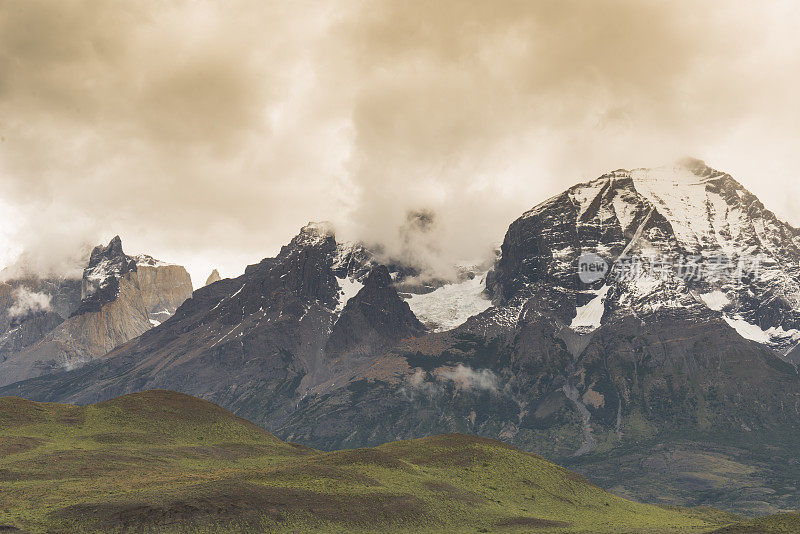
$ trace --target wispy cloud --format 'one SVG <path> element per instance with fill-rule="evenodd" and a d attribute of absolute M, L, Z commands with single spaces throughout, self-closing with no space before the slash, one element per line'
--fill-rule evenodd
<path fill-rule="evenodd" d="M 31 313 L 34 313 L 51 310 L 51 305 L 52 297 L 44 293 L 40 293 L 32 291 L 24 287 L 17 287 L 13 292 L 14 303 L 8 310 L 9 317 L 14 318 L 22 317 Z"/>
<path fill-rule="evenodd" d="M 476 370 L 463 364 L 459 364 L 454 367 L 443 366 L 435 369 L 429 373 L 420 368 L 415 369 L 414 373 L 407 378 L 408 386 L 414 391 L 423 393 L 430 396 L 440 393 L 443 387 L 450 383 L 463 390 L 470 390 L 489 391 L 495 393 L 499 392 L 501 388 L 499 377 L 489 369 L 480 369 Z"/>
<path fill-rule="evenodd" d="M 493 392 L 497 392 L 499 388 L 499 380 L 495 373 L 488 369 L 473 370 L 471 367 L 460 364 L 453 369 L 443 369 L 436 374 L 441 379 L 455 382 L 458 386 L 464 389 L 472 389 L 485 390 Z"/>

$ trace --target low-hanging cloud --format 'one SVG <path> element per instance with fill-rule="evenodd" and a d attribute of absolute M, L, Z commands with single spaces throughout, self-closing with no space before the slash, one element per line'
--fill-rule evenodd
<path fill-rule="evenodd" d="M 473 389 L 497 392 L 499 388 L 499 380 L 496 374 L 488 369 L 483 369 L 475 370 L 468 366 L 460 364 L 453 369 L 442 369 L 436 374 L 440 379 L 452 381 L 463 389 Z"/>
<path fill-rule="evenodd" d="M 20 285 L 13 292 L 13 304 L 7 311 L 9 318 L 19 318 L 34 313 L 49 311 L 51 307 L 52 296 L 47 294 L 32 291 Z"/>
<path fill-rule="evenodd" d="M 413 392 L 422 393 L 428 396 L 432 396 L 442 392 L 442 388 L 448 384 L 453 384 L 459 389 L 467 391 L 487 391 L 493 393 L 499 392 L 501 388 L 500 379 L 491 369 L 476 369 L 459 363 L 454 367 L 440 367 L 429 373 L 420 368 L 415 369 L 414 373 L 407 378 L 408 385 Z"/>
<path fill-rule="evenodd" d="M 8 208 L 6 212 L 18 223 L 11 231 L 9 236 L 16 247 L 13 261 L 0 270 L 0 281 L 35 277 L 80 279 L 87 264 L 91 250 L 101 240 L 102 232 L 96 220 L 83 214 L 73 212 L 69 206 L 59 206 L 51 205 L 46 208 L 53 219 L 46 216 L 37 217 L 38 210 L 26 211 L 30 208 Z"/>
<path fill-rule="evenodd" d="M 439 386 L 428 380 L 428 375 L 422 368 L 417 368 L 414 372 L 408 379 L 408 383 L 413 393 L 420 393 L 429 397 L 434 396 L 441 392 Z M 402 390 L 404 395 L 409 395 L 409 393 L 404 387 Z"/>
<path fill-rule="evenodd" d="M 65 270 L 74 262 L 54 258 L 121 233 L 128 252 L 143 252 L 191 266 L 195 280 L 217 266 L 226 277 L 279 248 L 308 220 L 332 219 L 343 239 L 363 239 L 435 272 L 457 260 L 483 258 L 502 237 L 508 223 L 526 209 L 567 186 L 615 168 L 659 165 L 689 153 L 737 176 L 778 213 L 800 224 L 791 208 L 798 145 L 794 131 L 800 115 L 794 89 L 800 65 L 800 44 L 795 36 L 800 7 L 795 3 L 584 1 L 369 2 L 341 1 L 274 3 L 256 1 L 155 3 L 147 1 L 78 0 L 67 2 L 7 0 L 0 10 L 0 202 L 13 207 L 15 216 L 0 223 L 35 271 Z M 414 227 L 418 214 L 431 215 L 429 228 Z M 66 226 L 70 239 L 55 237 Z"/>

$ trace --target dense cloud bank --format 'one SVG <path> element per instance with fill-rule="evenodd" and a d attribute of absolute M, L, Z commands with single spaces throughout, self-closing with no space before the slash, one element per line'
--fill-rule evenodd
<path fill-rule="evenodd" d="M 800 112 L 795 96 L 800 57 L 796 28 L 800 12 L 796 3 L 589 1 L 422 2 L 151 2 L 8 0 L 0 3 L 0 204 L 15 213 L 0 224 L 8 244 L 5 263 L 22 250 L 35 271 L 75 271 L 75 251 L 120 233 L 129 252 L 144 252 L 189 265 L 196 279 L 218 266 L 226 277 L 276 250 L 307 220 L 332 219 L 342 236 L 380 242 L 390 251 L 438 270 L 457 259 L 483 259 L 518 213 L 566 186 L 616 168 L 657 165 L 689 153 L 736 175 L 771 207 L 798 225 L 793 202 Z M 419 226 L 419 214 L 429 214 L 431 224 Z"/>

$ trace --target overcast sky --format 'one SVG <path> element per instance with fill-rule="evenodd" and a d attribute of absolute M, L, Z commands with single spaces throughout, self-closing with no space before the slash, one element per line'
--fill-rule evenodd
<path fill-rule="evenodd" d="M 0 0 L 0 264 L 8 264 L 24 249 L 28 262 L 40 271 L 61 271 L 87 247 L 120 233 L 127 253 L 143 252 L 188 266 L 197 287 L 214 266 L 225 276 L 237 276 L 247 264 L 273 254 L 308 220 L 332 220 L 342 237 L 381 241 L 391 250 L 402 250 L 409 212 L 432 213 L 431 232 L 415 243 L 432 264 L 479 257 L 502 238 L 508 224 L 526 209 L 569 186 L 614 169 L 661 165 L 688 154 L 738 178 L 782 218 L 800 226 L 799 164 L 800 2 L 610 1 L 453 1 L 178 2 L 74 0 Z"/>

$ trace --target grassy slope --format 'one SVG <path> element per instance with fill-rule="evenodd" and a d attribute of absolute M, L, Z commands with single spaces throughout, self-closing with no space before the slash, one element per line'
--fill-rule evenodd
<path fill-rule="evenodd" d="M 35 403 L 15 398 L 0 398 L 0 531 L 4 525 L 31 531 L 65 532 L 130 530 L 207 532 L 260 530 L 315 531 L 399 531 L 502 532 L 513 531 L 576 532 L 710 532 L 731 519 L 702 511 L 672 510 L 630 502 L 595 487 L 581 477 L 533 455 L 491 440 L 461 435 L 451 435 L 391 443 L 380 447 L 324 453 L 282 442 L 264 430 L 212 404 L 186 395 L 163 391 L 149 391 L 86 407 Z"/>
<path fill-rule="evenodd" d="M 800 513 L 791 513 L 787 514 L 778 514 L 766 517 L 759 518 L 724 527 L 715 531 L 715 534 L 795 534 L 800 532 Z"/>

